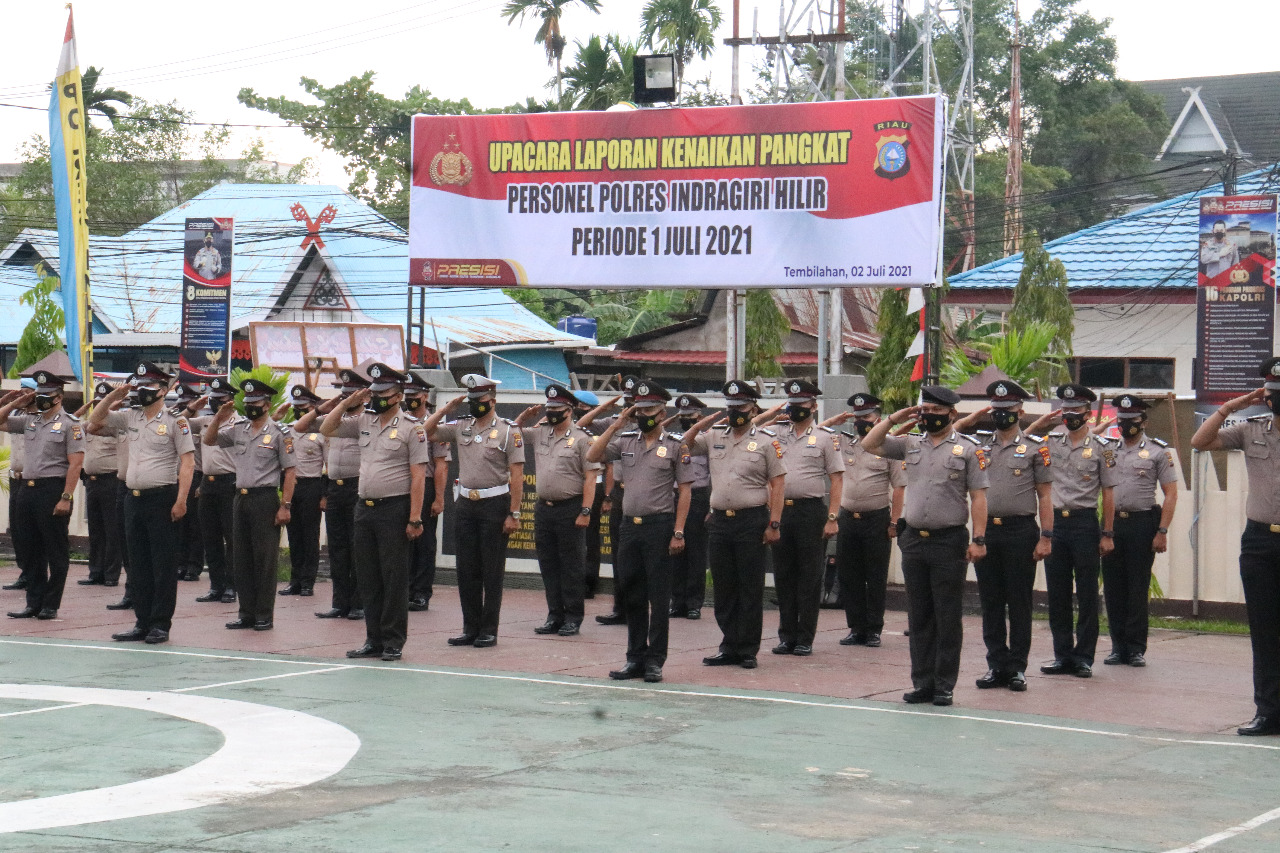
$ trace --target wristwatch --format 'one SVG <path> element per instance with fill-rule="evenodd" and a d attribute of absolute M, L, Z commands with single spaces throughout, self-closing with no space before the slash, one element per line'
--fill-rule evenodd
<path fill-rule="evenodd" d="M 521 517 L 521 512 L 517 510 L 510 513 L 510 516 L 514 519 L 519 520 Z"/>
<path fill-rule="evenodd" d="M 1114 538 L 1114 530 L 1102 530 L 1100 533 L 1101 536 L 1108 538 Z"/>
<path fill-rule="evenodd" d="M 423 522 L 420 520 L 409 520 L 408 525 L 412 527 L 419 528 L 423 526 Z"/>
<path fill-rule="evenodd" d="M 838 515 L 835 513 L 828 513 L 827 520 L 830 521 L 834 521 L 838 520 Z"/>
<path fill-rule="evenodd" d="M 1168 527 L 1158 527 L 1157 530 L 1158 534 L 1167 535 L 1168 531 Z"/>
<path fill-rule="evenodd" d="M 281 504 L 282 508 L 287 510 L 291 509 L 291 501 L 283 501 Z"/>
<path fill-rule="evenodd" d="M 780 529 L 780 521 L 770 521 L 768 527 L 772 530 L 776 530 Z"/>
<path fill-rule="evenodd" d="M 976 545 L 982 546 L 986 546 L 986 541 L 985 536 L 974 536 L 972 539 L 972 543 Z"/>
<path fill-rule="evenodd" d="M 673 532 L 673 538 L 679 540 L 683 540 L 685 537 L 684 531 L 678 530 Z"/>
<path fill-rule="evenodd" d="M 73 495 L 66 492 L 61 493 L 61 500 L 70 502 L 73 501 Z"/>
<path fill-rule="evenodd" d="M 579 512 L 579 516 L 588 517 L 592 514 L 592 508 L 588 506 L 582 506 Z"/>
<path fill-rule="evenodd" d="M 1040 535 L 1043 538 L 1051 539 L 1053 536 L 1053 532 L 1051 529 L 1047 530 L 1042 529 Z"/>

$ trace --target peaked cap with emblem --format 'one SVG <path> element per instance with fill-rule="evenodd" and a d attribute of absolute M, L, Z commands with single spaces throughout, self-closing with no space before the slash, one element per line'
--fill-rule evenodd
<path fill-rule="evenodd" d="M 30 374 L 30 378 L 34 380 L 37 393 L 60 393 L 62 392 L 67 380 L 46 370 L 40 370 Z"/>
<path fill-rule="evenodd" d="M 1064 407 L 1087 407 L 1098 399 L 1096 393 L 1084 386 L 1072 383 L 1059 386 L 1056 391 L 1056 396 L 1061 400 Z"/>
<path fill-rule="evenodd" d="M 144 361 L 138 364 L 131 379 L 134 383 L 147 382 L 154 382 L 160 384 L 168 384 L 174 377 L 153 363 Z"/>
<path fill-rule="evenodd" d="M 179 401 L 189 401 L 197 399 L 203 395 L 202 386 L 189 383 L 180 383 L 177 387 L 177 396 Z"/>
<path fill-rule="evenodd" d="M 94 390 L 94 401 L 96 402 L 100 401 L 112 392 L 113 388 L 111 384 L 104 381 L 96 383 Z"/>
<path fill-rule="evenodd" d="M 332 387 L 341 388 L 348 390 L 357 390 L 369 387 L 370 383 L 368 379 L 352 368 L 343 368 L 338 373 L 338 382 L 332 383 Z"/>
<path fill-rule="evenodd" d="M 467 390 L 467 397 L 472 400 L 479 399 L 488 394 L 496 393 L 497 385 L 503 384 L 498 380 L 479 374 L 472 373 L 462 376 L 462 384 Z"/>
<path fill-rule="evenodd" d="M 1131 392 L 1126 392 L 1113 397 L 1112 404 L 1116 409 L 1118 418 L 1137 418 L 1143 416 L 1150 407 L 1149 403 Z"/>
<path fill-rule="evenodd" d="M 641 381 L 639 377 L 632 375 L 627 375 L 622 378 L 621 386 L 624 398 L 633 399 L 635 395 L 635 391 L 637 386 Z"/>
<path fill-rule="evenodd" d="M 324 400 L 304 385 L 300 384 L 295 384 L 290 390 L 290 400 L 295 405 L 307 403 L 319 403 Z"/>
<path fill-rule="evenodd" d="M 1275 391 L 1280 390 L 1280 355 L 1266 360 L 1260 365 L 1260 375 L 1265 380 L 1263 385 L 1264 389 Z"/>
<path fill-rule="evenodd" d="M 659 403 L 664 403 L 671 400 L 671 393 L 657 383 L 650 380 L 641 380 L 636 385 L 634 391 L 635 404 L 639 405 Z"/>
<path fill-rule="evenodd" d="M 250 378 L 243 381 L 240 389 L 244 395 L 244 402 L 268 400 L 274 396 L 276 392 L 275 388 L 267 383 L 257 379 Z"/>
<path fill-rule="evenodd" d="M 435 386 L 424 377 L 419 371 L 413 370 L 407 371 L 407 379 L 404 385 L 405 394 L 422 394 L 431 391 Z"/>
<path fill-rule="evenodd" d="M 726 383 L 722 389 L 727 405 L 740 405 L 745 403 L 754 402 L 760 398 L 760 392 L 753 384 L 739 379 L 735 379 Z"/>
<path fill-rule="evenodd" d="M 815 399 L 823 393 L 817 384 L 806 379 L 791 379 L 784 384 L 784 391 L 788 396 L 788 403 L 805 403 Z"/>
<path fill-rule="evenodd" d="M 577 404 L 577 398 L 569 389 L 559 384 L 551 383 L 543 390 L 546 398 L 546 407 L 567 408 Z"/>
<path fill-rule="evenodd" d="M 211 397 L 220 398 L 228 398 L 233 397 L 237 390 L 227 377 L 223 376 L 211 378 L 208 387 L 209 393 Z"/>
<path fill-rule="evenodd" d="M 408 378 L 402 373 L 381 362 L 376 362 L 368 367 L 368 375 L 372 381 L 369 387 L 371 391 L 376 392 L 386 391 L 401 386 Z"/>
<path fill-rule="evenodd" d="M 695 414 L 699 413 L 707 407 L 699 398 L 689 394 L 682 394 L 676 399 L 675 404 L 680 414 Z"/>
<path fill-rule="evenodd" d="M 852 410 L 852 414 L 856 416 L 863 415 L 869 415 L 879 410 L 882 404 L 882 400 L 873 394 L 860 392 L 848 397 L 847 404 Z"/>
<path fill-rule="evenodd" d="M 946 406 L 954 408 L 961 400 L 960 395 L 951 389 L 938 385 L 928 385 L 921 388 L 921 396 L 922 402 Z"/>
<path fill-rule="evenodd" d="M 993 408 L 1013 408 L 1023 401 L 1030 399 L 1031 395 L 1017 383 L 1007 378 L 990 383 L 987 387 L 985 392 Z"/>

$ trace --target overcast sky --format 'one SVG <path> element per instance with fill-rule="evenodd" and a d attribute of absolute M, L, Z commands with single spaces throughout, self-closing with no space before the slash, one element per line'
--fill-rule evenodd
<path fill-rule="evenodd" d="M 303 96 L 297 82 L 304 74 L 329 84 L 375 69 L 377 90 L 397 96 L 416 83 L 442 98 L 468 98 L 478 107 L 499 106 L 549 94 L 543 86 L 553 75 L 539 46 L 533 44 L 536 20 L 509 26 L 499 14 L 502 0 L 377 0 L 288 3 L 241 0 L 188 4 L 147 0 L 79 0 L 75 4 L 80 64 L 105 69 L 103 83 L 154 101 L 176 100 L 203 121 L 276 124 L 275 117 L 239 106 L 235 94 L 246 85 L 265 95 Z M 1136 80 L 1280 70 L 1271 37 L 1280 30 L 1280 1 L 1239 0 L 1208 16 L 1214 6 L 1188 0 L 1082 0 L 1080 7 L 1114 20 L 1121 76 Z M 0 57 L 0 103 L 45 108 L 67 15 L 61 2 L 26 0 L 9 8 L 10 25 Z M 643 0 L 603 0 L 601 15 L 572 7 L 563 18 L 562 30 L 570 42 L 565 61 L 573 56 L 573 41 L 609 31 L 636 38 Z M 249 134 L 263 136 L 270 156 L 292 163 L 309 154 L 319 160 L 321 180 L 346 185 L 340 162 L 293 130 L 242 130 L 238 149 Z M 0 162 L 17 161 L 20 142 L 47 129 L 47 113 L 0 106 Z M 722 46 L 710 63 L 694 63 L 685 78 L 711 76 L 714 87 L 728 92 L 730 49 Z M 778 5 L 742 2 L 743 33 L 748 36 L 754 8 L 760 7 L 761 35 L 776 34 Z M 728 36 L 732 3 L 720 0 L 726 19 L 719 38 Z M 751 51 L 743 51 L 744 81 L 749 73 Z M 1024 15 L 1034 2 L 1023 0 Z M 1212 39 L 1205 39 L 1208 17 Z"/>

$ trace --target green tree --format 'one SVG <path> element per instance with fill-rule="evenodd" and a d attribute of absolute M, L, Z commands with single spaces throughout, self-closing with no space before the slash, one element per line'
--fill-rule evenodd
<path fill-rule="evenodd" d="M 1052 332 L 1039 366 L 1033 375 L 1044 385 L 1058 384 L 1069 380 L 1066 362 L 1072 355 L 1075 311 L 1070 299 L 1067 273 L 1063 264 L 1044 249 L 1036 232 L 1030 232 L 1025 241 L 1022 271 L 1014 291 L 1009 317 L 1009 328 L 1015 332 L 1025 332 L 1038 324 L 1045 324 Z"/>
<path fill-rule="evenodd" d="M 573 110 L 603 110 L 632 97 L 634 86 L 632 63 L 638 46 L 613 33 L 604 37 L 593 35 L 586 43 L 578 42 L 574 64 L 565 69 L 563 76 L 564 88 L 563 102 Z"/>
<path fill-rule="evenodd" d="M 771 290 L 757 288 L 746 291 L 745 358 L 743 370 L 746 377 L 778 377 L 784 375 L 783 370 L 777 359 L 784 353 L 785 338 L 790 333 L 790 325 L 776 303 Z"/>
<path fill-rule="evenodd" d="M 33 315 L 22 332 L 17 346 L 16 359 L 8 374 L 9 378 L 18 378 L 22 372 L 53 352 L 63 349 L 63 332 L 65 328 L 64 312 L 54 294 L 59 288 L 58 276 L 49 275 L 44 265 L 37 265 L 36 271 L 41 280 L 33 287 L 19 296 L 19 303 L 32 307 Z"/>
<path fill-rule="evenodd" d="M 867 378 L 871 392 L 882 398 L 885 412 L 892 412 L 911 404 L 915 397 L 915 386 L 910 379 L 915 361 L 906 359 L 906 354 L 919 329 L 918 314 L 906 315 L 908 291 L 884 287 L 881 293 L 876 328 L 881 340 L 868 365 Z"/>
<path fill-rule="evenodd" d="M 548 65 L 556 66 L 556 77 L 557 99 L 563 99 L 563 91 L 561 79 L 561 60 L 568 41 L 563 37 L 560 27 L 560 21 L 566 7 L 577 3 L 598 14 L 600 7 L 600 0 L 510 0 L 500 12 L 511 25 L 518 18 L 522 21 L 527 14 L 536 17 L 542 22 L 534 37 L 535 43 L 543 45 L 548 59 Z"/>
<path fill-rule="evenodd" d="M 715 33 L 722 21 L 722 13 L 713 0 L 648 0 L 641 13 L 641 41 L 649 46 L 675 55 L 677 90 L 681 86 L 686 65 L 695 57 L 708 59 L 715 48 Z"/>
<path fill-rule="evenodd" d="M 81 96 L 87 113 L 96 113 L 107 119 L 112 127 L 116 127 L 119 111 L 116 105 L 131 106 L 134 101 L 133 95 L 125 91 L 113 88 L 99 88 L 98 84 L 102 70 L 90 65 L 81 75 Z M 90 123 L 86 129 L 89 134 L 95 133 L 96 129 Z M 52 90 L 52 83 L 48 89 Z"/>
<path fill-rule="evenodd" d="M 1010 328 L 981 340 L 972 341 L 969 346 L 982 354 L 977 360 L 970 359 L 963 348 L 954 348 L 947 352 L 941 373 L 941 383 L 950 387 L 957 387 L 979 372 L 988 364 L 993 364 L 1013 380 L 1031 389 L 1037 386 L 1043 388 L 1052 383 L 1045 380 L 1046 374 L 1063 367 L 1063 359 L 1050 351 L 1057 330 L 1052 324 L 1045 322 L 1031 322 L 1022 329 Z"/>

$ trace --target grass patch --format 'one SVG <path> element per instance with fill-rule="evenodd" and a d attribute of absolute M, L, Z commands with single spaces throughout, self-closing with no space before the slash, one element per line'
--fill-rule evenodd
<path fill-rule="evenodd" d="M 1149 628 L 1176 630 L 1190 632 L 1235 635 L 1249 635 L 1248 623 L 1222 619 L 1188 618 L 1173 616 L 1149 616 L 1148 622 Z M 1106 637 L 1109 633 L 1109 622 L 1104 612 L 1099 612 L 1099 635 Z M 1033 619 L 1039 621 L 1048 621 L 1048 613 L 1046 609 L 1038 608 L 1033 613 Z"/>

